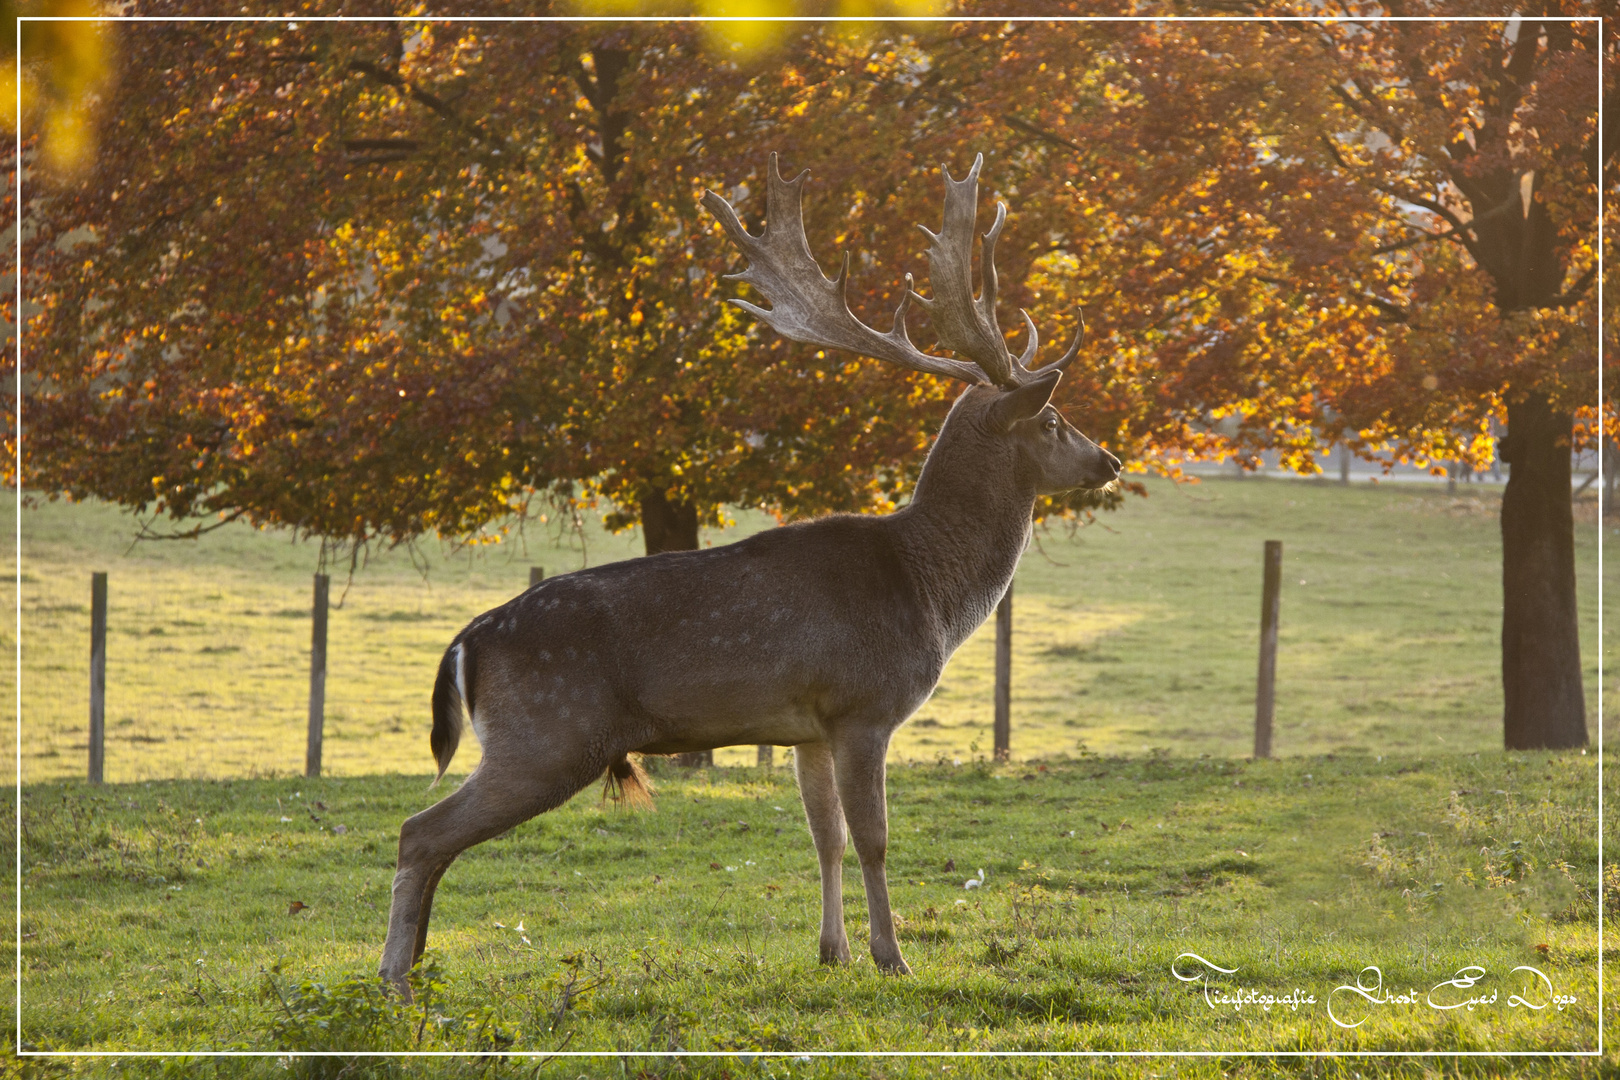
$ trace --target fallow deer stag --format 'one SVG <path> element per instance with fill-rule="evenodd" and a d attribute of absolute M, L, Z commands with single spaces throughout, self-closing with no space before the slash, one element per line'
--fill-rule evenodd
<path fill-rule="evenodd" d="M 974 298 L 971 262 L 981 156 L 960 183 L 947 174 L 943 228 L 928 235 L 932 300 L 907 289 L 886 335 L 857 320 L 843 298 L 849 263 L 829 281 L 810 255 L 800 212 L 804 177 L 783 181 L 772 154 L 767 179 L 767 221 L 763 236 L 749 235 L 726 200 L 709 191 L 702 200 L 750 263 L 735 279 L 754 287 L 773 307 L 734 302 L 789 338 L 959 379 L 970 385 L 954 404 L 929 454 L 909 506 L 888 516 L 833 516 L 772 529 L 724 547 L 639 558 L 551 578 L 471 622 L 453 639 L 437 671 L 430 742 L 441 776 L 456 751 L 464 710 L 483 748 L 482 762 L 457 791 L 403 823 L 381 975 L 408 996 L 407 974 L 423 953 L 434 890 L 459 853 L 563 802 L 605 773 L 634 797 L 647 794 L 632 754 L 671 754 L 737 744 L 791 745 L 822 882 L 821 961 L 849 961 L 840 878 L 848 828 L 859 858 L 868 902 L 871 954 L 881 970 L 909 974 L 896 939 L 886 883 L 885 755 L 891 735 L 931 694 L 948 660 L 1004 595 L 1028 539 L 1037 495 L 1106 485 L 1118 476 L 1119 461 L 1076 430 L 1048 402 L 1063 369 L 1079 352 L 1080 339 L 1056 362 L 1032 371 L 1038 335 L 1027 313 L 1028 345 L 1015 360 L 997 324 L 994 245 L 1006 218 L 1003 204 L 982 246 L 980 295 Z M 904 318 L 911 302 L 922 305 L 950 359 L 920 351 L 909 341 Z"/>

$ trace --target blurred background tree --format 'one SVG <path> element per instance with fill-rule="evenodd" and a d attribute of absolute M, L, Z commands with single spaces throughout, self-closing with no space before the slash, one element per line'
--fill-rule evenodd
<path fill-rule="evenodd" d="M 342 25 L 285 23 L 125 26 L 117 99 L 142 104 L 108 116 L 92 171 L 39 190 L 25 244 L 29 292 L 43 307 L 29 340 L 33 424 L 25 452 L 30 484 L 183 517 L 212 512 L 353 542 L 467 534 L 516 512 L 535 491 L 607 496 L 619 524 L 641 519 L 650 551 L 696 546 L 699 522 L 716 520 L 721 504 L 763 505 L 787 514 L 890 507 L 906 486 L 944 388 L 846 357 L 825 358 L 770 340 L 720 300 L 731 257 L 695 204 L 707 185 L 729 190 L 755 176 L 809 87 L 842 79 L 858 58 L 840 38 L 808 34 L 765 69 L 710 58 L 699 29 L 689 25 Z M 796 152 L 813 161 L 817 130 L 795 124 Z M 821 143 L 836 145 L 847 129 L 821 130 Z"/>

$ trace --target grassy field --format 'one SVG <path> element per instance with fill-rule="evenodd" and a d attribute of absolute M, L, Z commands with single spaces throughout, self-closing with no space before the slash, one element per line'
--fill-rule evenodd
<path fill-rule="evenodd" d="M 1450 497 L 1441 488 L 1251 479 L 1149 484 L 1152 495 L 1071 534 L 1055 526 L 1025 558 L 1015 586 L 1013 754 L 1016 761 L 1091 751 L 1137 754 L 1162 746 L 1183 755 L 1243 756 L 1251 749 L 1261 541 L 1280 538 L 1285 546 L 1275 753 L 1475 751 L 1500 746 L 1498 488 L 1478 484 Z M 84 773 L 90 571 L 107 570 L 111 580 L 107 779 L 285 776 L 302 770 L 308 671 L 310 583 L 319 545 L 245 528 L 226 528 L 197 542 L 131 544 L 133 519 L 105 506 L 48 504 L 23 513 L 23 766 L 25 783 Z M 523 589 L 531 563 L 552 573 L 636 555 L 640 536 L 530 522 L 525 536 L 479 547 L 425 546 L 376 554 L 353 578 L 333 582 L 343 606 L 331 615 L 325 766 L 339 776 L 425 769 L 429 690 L 440 652 L 461 623 Z M 990 751 L 992 628 L 987 626 L 958 653 L 934 697 L 895 738 L 893 761 L 971 760 Z M 1583 641 L 1595 725 L 1597 632 L 1595 509 L 1588 501 L 1577 533 Z M 755 514 L 705 540 L 717 543 L 771 523 Z M 462 775 L 479 760 L 471 739 L 453 766 Z M 722 764 L 753 760 L 747 748 L 719 752 Z M 0 502 L 0 524 L 11 533 L 10 502 Z"/>
<path fill-rule="evenodd" d="M 1495 491 L 1252 480 L 1150 485 L 1153 496 L 1072 535 L 1053 529 L 1025 559 L 1016 587 L 1014 762 L 989 766 L 991 635 L 974 638 L 891 751 L 891 882 L 913 979 L 880 978 L 865 955 L 864 900 L 853 856 L 845 866 L 852 967 L 816 965 L 817 869 L 789 770 L 731 766 L 693 775 L 661 767 L 657 813 L 604 809 L 594 791 L 463 856 L 439 892 L 422 1007 L 379 997 L 375 982 L 399 821 L 443 794 L 427 791 L 426 699 L 439 653 L 460 622 L 522 589 L 531 562 L 554 572 L 635 555 L 640 539 L 531 523 L 527 537 L 473 549 L 385 553 L 357 573 L 333 619 L 325 779 L 301 779 L 313 544 L 232 528 L 193 544 L 129 544 L 130 519 L 102 506 L 41 506 L 23 517 L 22 1029 L 33 1049 L 519 1051 L 542 1058 L 13 1059 L 0 1067 L 29 1075 L 502 1076 L 1243 1076 L 1496 1075 L 1499 1058 L 832 1059 L 806 1055 L 835 1050 L 1570 1051 L 1596 1044 L 1597 909 L 1620 915 L 1620 867 L 1599 884 L 1595 754 L 1502 754 L 1496 639 L 1500 605 Z M 1242 761 L 1250 746 L 1261 540 L 1286 543 L 1276 762 Z M 90 570 L 113 575 L 107 787 L 82 785 Z M 1596 514 L 1584 503 L 1579 540 L 1583 630 L 1596 735 Z M 1375 964 L 1386 993 L 1495 998 L 1453 1010 L 1395 1000 L 1374 1006 L 1347 990 Z M 1520 1059 L 1521 1072 L 1613 1077 L 1614 1055 Z M 1234 972 L 1183 983 L 1170 967 L 1188 951 Z M 1511 1005 L 1512 994 L 1540 1004 L 1522 964 L 1544 973 L 1565 1007 Z M 1471 964 L 1486 972 L 1468 992 L 1443 984 Z M 559 1050 L 653 1055 L 544 1059 Z M 477 762 L 475 743 L 456 759 L 457 776 Z M 1259 1004 L 1298 992 L 1315 1002 Z"/>
<path fill-rule="evenodd" d="M 912 764 L 891 769 L 891 882 L 913 979 L 880 977 L 865 954 L 864 903 L 853 858 L 845 881 L 854 965 L 830 970 L 815 963 L 818 890 L 814 854 L 788 769 L 729 768 L 692 776 L 664 767 L 656 813 L 604 809 L 594 791 L 465 855 L 445 878 L 435 910 L 427 1007 L 402 1007 L 375 994 L 398 821 L 432 800 L 426 776 L 140 783 L 91 790 L 77 782 L 32 785 L 24 791 L 23 1030 L 34 1049 L 332 1049 L 603 1052 L 900 1050 L 1578 1050 L 1596 1045 L 1596 755 L 1475 753 L 1337 754 L 1258 763 L 1163 753 L 998 767 Z M 941 1062 L 657 1059 L 437 1062 L 417 1075 L 720 1075 L 943 1075 Z M 298 1074 L 356 1076 L 406 1065 L 300 1058 Z M 1383 992 L 1419 994 L 1419 1003 L 1370 1003 L 1336 987 L 1373 981 L 1368 965 L 1381 969 Z M 1178 981 L 1170 966 L 1188 951 L 1232 972 L 1203 984 Z M 1476 987 L 1440 986 L 1436 1006 L 1491 994 L 1489 1003 L 1443 1011 L 1422 999 L 1469 964 L 1485 969 Z M 1266 1074 L 1266 1061 L 1181 1062 L 1188 1075 Z M 1221 998 L 1298 992 L 1315 1003 L 1234 1006 Z M 284 1075 L 274 1058 L 236 1061 L 224 1075 Z M 1509 1007 L 1510 994 L 1541 1005 L 1548 991 L 1522 964 L 1542 971 L 1566 1007 Z M 1390 1063 L 1344 1058 L 1341 1073 L 1387 1071 Z M 107 1060 L 78 1059 L 77 1074 L 114 1075 Z M 956 1075 L 989 1075 L 989 1063 L 955 1060 Z M 1551 1072 L 1596 1075 L 1596 1064 L 1563 1061 Z M 1620 879 L 1607 895 L 1611 919 L 1620 907 Z M 982 868 L 983 888 L 963 887 Z"/>

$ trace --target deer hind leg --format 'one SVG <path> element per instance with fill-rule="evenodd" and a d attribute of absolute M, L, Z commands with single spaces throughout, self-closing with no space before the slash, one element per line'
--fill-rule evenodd
<path fill-rule="evenodd" d="M 417 925 L 417 932 L 412 953 L 412 968 L 420 960 L 425 951 L 427 934 L 435 891 L 450 863 L 446 862 L 429 875 L 423 887 Z"/>
<path fill-rule="evenodd" d="M 402 826 L 387 936 L 379 971 L 408 1001 L 412 995 L 406 977 L 424 951 L 434 892 L 446 869 L 462 852 L 542 812 L 562 804 L 593 777 L 578 781 L 581 770 L 565 779 L 491 768 L 488 757 L 453 794 L 407 820 Z"/>
<path fill-rule="evenodd" d="M 807 743 L 795 747 L 795 768 L 801 796 L 818 856 L 822 889 L 822 915 L 819 944 L 821 963 L 849 962 L 851 956 L 844 927 L 842 888 L 842 861 L 846 844 L 844 813 L 839 800 L 831 748 L 826 743 Z"/>
<path fill-rule="evenodd" d="M 870 919 L 870 946 L 873 957 L 880 969 L 897 974 L 911 974 L 902 956 L 895 931 L 888 893 L 885 868 L 887 836 L 885 781 L 886 739 L 861 732 L 840 740 L 833 750 L 838 793 L 861 866 Z"/>

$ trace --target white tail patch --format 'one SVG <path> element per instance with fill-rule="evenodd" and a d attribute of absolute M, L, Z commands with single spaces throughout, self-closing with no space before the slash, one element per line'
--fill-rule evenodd
<path fill-rule="evenodd" d="M 457 693 L 463 703 L 466 702 L 465 667 L 465 644 L 456 644 L 456 662 L 455 666 L 456 674 L 455 685 Z"/>

